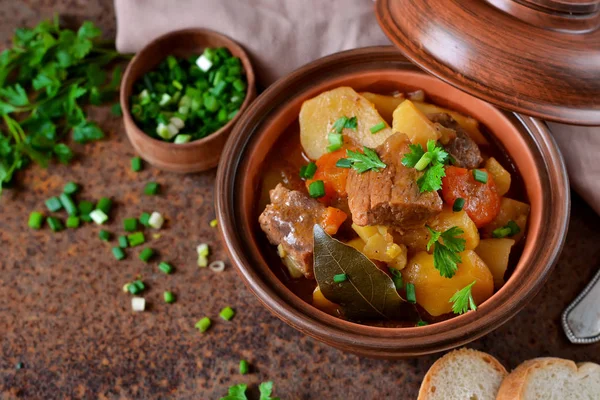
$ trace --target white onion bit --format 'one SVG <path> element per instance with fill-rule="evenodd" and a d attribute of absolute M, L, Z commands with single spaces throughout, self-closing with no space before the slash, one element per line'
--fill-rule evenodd
<path fill-rule="evenodd" d="M 224 271 L 225 267 L 225 263 L 224 262 L 219 260 L 220 261 L 214 261 L 209 264 L 209 268 L 214 272 L 220 272 Z"/>
<path fill-rule="evenodd" d="M 132 309 L 132 310 L 136 312 L 140 312 L 145 310 L 146 303 L 144 298 L 138 297 L 134 297 L 131 299 Z"/>

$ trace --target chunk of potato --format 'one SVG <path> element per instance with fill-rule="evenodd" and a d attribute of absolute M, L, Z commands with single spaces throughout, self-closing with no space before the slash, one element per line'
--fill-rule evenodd
<path fill-rule="evenodd" d="M 414 102 L 415 106 L 426 115 L 440 113 L 448 113 L 467 133 L 478 145 L 490 144 L 485 137 L 484 137 L 479 128 L 479 123 L 476 119 L 464 115 L 458 112 L 432 104 L 423 102 Z"/>
<path fill-rule="evenodd" d="M 506 238 L 494 238 L 492 239 L 484 239 L 479 242 L 479 246 L 475 250 L 475 251 L 488 267 L 494 278 L 494 285 L 496 289 L 500 289 L 504 284 L 504 276 L 508 266 L 509 258 L 512 246 L 515 244 L 515 240 Z"/>
<path fill-rule="evenodd" d="M 441 276 L 438 270 L 434 268 L 433 256 L 425 252 L 419 252 L 410 260 L 406 268 L 401 272 L 405 282 L 414 283 L 417 303 L 433 316 L 438 316 L 452 312 L 452 303 L 448 302 L 455 293 L 476 280 L 472 288 L 472 294 L 476 304 L 479 305 L 488 299 L 493 293 L 494 288 L 493 277 L 489 269 L 477 254 L 473 250 L 468 250 L 459 254 L 463 262 L 458 265 L 458 270 L 452 278 L 446 278 Z"/>
<path fill-rule="evenodd" d="M 516 222 L 520 229 L 520 232 L 510 238 L 518 242 L 524 235 L 530 210 L 530 206 L 525 203 L 504 197 L 501 200 L 501 204 L 500 211 L 496 218 L 488 224 L 481 228 L 481 234 L 483 238 L 493 238 L 492 233 L 495 229 L 506 226 L 509 221 L 512 220 Z"/>
<path fill-rule="evenodd" d="M 456 226 L 463 230 L 464 234 L 461 236 L 466 240 L 465 247 L 466 250 L 473 250 L 478 246 L 480 239 L 479 232 L 475 224 L 464 210 L 455 213 L 450 205 L 444 204 L 443 211 L 429 221 L 429 225 L 436 231 L 443 232 L 455 226 Z M 430 250 L 433 251 L 433 246 Z"/>
<path fill-rule="evenodd" d="M 332 127 L 336 120 L 345 116 L 349 118 L 357 117 L 357 130 L 345 128 L 342 133 L 349 138 L 355 144 L 372 148 L 379 146 L 390 136 L 394 133 L 385 120 L 381 117 L 372 103 L 349 87 L 340 87 L 321 94 L 303 103 L 299 116 L 300 132 L 301 143 L 305 153 L 310 159 L 315 160 L 327 152 L 328 142 L 328 134 L 332 131 Z M 371 127 L 382 122 L 385 124 L 385 128 L 374 134 L 369 131 Z"/>
<path fill-rule="evenodd" d="M 339 305 L 328 300 L 323 294 L 318 285 L 313 292 L 313 306 L 331 315 L 338 316 L 341 314 Z"/>
<path fill-rule="evenodd" d="M 381 116 L 390 124 L 392 124 L 393 118 L 393 113 L 397 106 L 405 100 L 405 96 L 401 93 L 393 96 L 389 95 L 382 95 L 369 92 L 361 92 L 360 95 L 361 95 L 374 104 L 375 107 Z"/>
<path fill-rule="evenodd" d="M 437 141 L 442 136 L 439 131 L 423 112 L 416 108 L 414 103 L 409 100 L 406 100 L 397 107 L 393 113 L 393 123 L 392 128 L 394 132 L 398 132 L 405 133 L 409 138 L 412 143 L 419 144 L 425 148 L 428 140 L 432 140 Z"/>
<path fill-rule="evenodd" d="M 397 243 L 403 244 L 408 248 L 409 253 L 413 254 L 420 251 L 426 251 L 426 247 L 430 237 L 430 234 L 426 227 L 416 227 L 402 232 L 398 231 L 393 231 L 394 241 Z"/>
<path fill-rule="evenodd" d="M 370 259 L 384 262 L 390 267 L 398 269 L 402 269 L 406 266 L 407 260 L 407 249 L 405 245 L 395 243 L 392 235 L 388 232 L 388 228 L 383 226 L 358 226 L 353 223 L 352 227 L 359 235 L 360 239 L 365 244 L 361 245 L 353 241 L 347 243 L 357 249 Z"/>
<path fill-rule="evenodd" d="M 511 175 L 495 158 L 491 157 L 485 162 L 485 168 L 491 175 L 496 185 L 497 192 L 501 196 L 505 195 L 509 191 L 511 183 Z"/>

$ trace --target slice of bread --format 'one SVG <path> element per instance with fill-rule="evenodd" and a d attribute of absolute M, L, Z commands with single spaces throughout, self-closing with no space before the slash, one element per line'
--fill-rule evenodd
<path fill-rule="evenodd" d="M 552 400 L 556 399 L 565 400 L 600 400 L 600 365 L 592 363 L 586 363 L 576 364 L 572 361 L 558 358 L 536 358 L 520 364 L 503 382 L 498 393 L 497 400 L 532 400 L 545 399 Z"/>
<path fill-rule="evenodd" d="M 486 353 L 470 349 L 460 349 L 449 353 L 437 360 L 428 371 L 422 383 L 417 400 L 494 400 L 502 381 L 507 374 L 506 369 L 493 357 Z"/>

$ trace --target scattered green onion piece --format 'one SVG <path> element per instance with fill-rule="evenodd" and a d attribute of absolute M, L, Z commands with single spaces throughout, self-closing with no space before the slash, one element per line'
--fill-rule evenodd
<path fill-rule="evenodd" d="M 126 236 L 119 236 L 118 239 L 119 247 L 122 248 L 126 248 L 128 247 L 128 243 L 127 238 Z"/>
<path fill-rule="evenodd" d="M 144 190 L 144 194 L 147 195 L 155 195 L 158 193 L 159 189 L 159 184 L 155 182 L 148 182 L 145 187 Z"/>
<path fill-rule="evenodd" d="M 135 172 L 138 172 L 142 170 L 142 159 L 139 157 L 133 157 L 131 160 L 131 170 Z"/>
<path fill-rule="evenodd" d="M 116 260 L 122 260 L 125 258 L 125 254 L 123 250 L 119 247 L 113 247 L 112 250 L 113 256 L 114 256 Z"/>
<path fill-rule="evenodd" d="M 433 159 L 432 153 L 426 152 L 419 160 L 415 165 L 414 168 L 418 171 L 422 171 L 430 164 Z"/>
<path fill-rule="evenodd" d="M 328 135 L 328 139 L 329 145 L 327 148 L 328 152 L 332 152 L 338 150 L 342 147 L 343 143 L 343 135 L 340 133 L 329 133 Z"/>
<path fill-rule="evenodd" d="M 472 172 L 475 180 L 481 183 L 486 184 L 488 180 L 488 175 L 486 171 L 483 171 L 475 169 Z"/>
<path fill-rule="evenodd" d="M 210 252 L 210 248 L 208 244 L 204 243 L 202 244 L 200 244 L 197 248 L 197 253 L 202 256 L 207 257 L 209 256 Z"/>
<path fill-rule="evenodd" d="M 28 222 L 28 226 L 33 229 L 40 229 L 43 223 L 44 217 L 42 213 L 40 212 L 34 211 L 30 213 L 30 214 Z"/>
<path fill-rule="evenodd" d="M 67 228 L 74 229 L 78 228 L 80 225 L 80 219 L 78 216 L 72 215 L 67 218 L 66 223 Z"/>
<path fill-rule="evenodd" d="M 246 88 L 246 83 L 241 80 L 242 79 L 238 79 L 234 81 L 232 85 L 238 92 L 241 92 L 245 90 Z"/>
<path fill-rule="evenodd" d="M 417 327 L 426 326 L 429 324 L 425 321 L 421 320 L 419 320 L 416 325 Z"/>
<path fill-rule="evenodd" d="M 174 143 L 177 144 L 182 144 L 187 143 L 191 141 L 192 137 L 190 134 L 178 134 L 175 138 Z"/>
<path fill-rule="evenodd" d="M 334 274 L 333 280 L 335 283 L 339 283 L 343 282 L 347 280 L 347 274 L 336 274 L 335 276 Z"/>
<path fill-rule="evenodd" d="M 150 214 L 146 212 L 143 212 L 140 217 L 139 220 L 142 225 L 146 227 L 149 227 Z"/>
<path fill-rule="evenodd" d="M 134 247 L 142 244 L 145 243 L 145 238 L 143 233 L 141 232 L 137 232 L 126 236 L 128 240 L 130 247 Z"/>
<path fill-rule="evenodd" d="M 313 198 L 320 198 L 324 196 L 325 196 L 325 191 L 324 182 L 321 180 L 316 180 L 318 181 L 311 182 L 308 189 L 309 193 L 309 195 Z"/>
<path fill-rule="evenodd" d="M 317 168 L 316 164 L 314 162 L 310 162 L 310 163 L 301 167 L 300 172 L 300 177 L 303 179 L 312 179 L 317 169 Z"/>
<path fill-rule="evenodd" d="M 164 297 L 164 301 L 169 304 L 175 302 L 175 296 L 172 292 L 168 291 L 165 291 L 163 295 Z"/>
<path fill-rule="evenodd" d="M 63 193 L 59 196 L 62 205 L 69 215 L 76 215 L 78 211 L 76 206 L 69 194 Z"/>
<path fill-rule="evenodd" d="M 216 219 L 214 219 L 210 221 L 210 227 L 215 228 L 218 226 L 218 220 Z"/>
<path fill-rule="evenodd" d="M 195 324 L 195 328 L 199 330 L 199 331 L 203 333 L 207 331 L 210 327 L 212 323 L 209 317 L 205 317 L 201 319 Z"/>
<path fill-rule="evenodd" d="M 101 225 L 108 220 L 108 216 L 101 210 L 100 209 L 96 209 L 89 214 L 89 216 L 96 224 Z"/>
<path fill-rule="evenodd" d="M 352 166 L 352 161 L 346 158 L 340 158 L 336 163 L 336 167 L 341 168 L 351 168 Z"/>
<path fill-rule="evenodd" d="M 520 233 L 521 230 L 517 223 L 513 220 L 509 220 L 509 221 L 506 226 L 506 227 L 510 228 L 511 232 L 511 236 L 513 236 L 519 233 Z"/>
<path fill-rule="evenodd" d="M 45 201 L 46 206 L 50 212 L 56 212 L 58 211 L 63 207 L 61 201 L 55 196 L 53 196 Z"/>
<path fill-rule="evenodd" d="M 137 280 L 132 282 L 127 285 L 127 289 L 131 294 L 135 295 L 141 292 L 145 289 L 145 285 L 141 280 Z"/>
<path fill-rule="evenodd" d="M 227 306 L 221 310 L 220 314 L 219 314 L 221 318 L 227 321 L 229 321 L 234 317 L 235 313 L 235 312 L 231 307 Z"/>
<path fill-rule="evenodd" d="M 124 230 L 127 232 L 133 232 L 137 230 L 137 224 L 138 220 L 135 218 L 127 218 L 123 220 Z"/>
<path fill-rule="evenodd" d="M 245 360 L 240 360 L 239 369 L 240 374 L 244 375 L 248 373 L 249 371 L 249 363 Z"/>
<path fill-rule="evenodd" d="M 47 220 L 48 225 L 51 229 L 54 232 L 58 232 L 64 229 L 64 227 L 60 219 L 59 219 L 55 217 L 48 217 Z"/>
<path fill-rule="evenodd" d="M 184 89 L 183 88 L 182 84 L 178 81 L 177 80 L 173 80 L 172 84 L 176 89 L 180 90 Z"/>
<path fill-rule="evenodd" d="M 374 134 L 384 129 L 385 127 L 385 122 L 381 122 L 371 127 L 370 126 L 370 131 L 373 135 Z"/>
<path fill-rule="evenodd" d="M 414 284 L 410 283 L 406 283 L 406 293 L 407 301 L 413 304 L 417 303 L 416 302 L 416 297 L 415 288 Z"/>
<path fill-rule="evenodd" d="M 92 221 L 89 215 L 94 209 L 94 205 L 91 201 L 83 200 L 79 202 L 78 207 L 78 211 L 80 216 L 82 220 L 86 222 L 90 222 Z"/>
<path fill-rule="evenodd" d="M 454 212 L 458 212 L 462 210 L 464 206 L 465 202 L 465 199 L 463 198 L 457 198 L 454 202 L 453 207 L 452 207 Z"/>
<path fill-rule="evenodd" d="M 392 279 L 394 283 L 396 290 L 401 290 L 404 286 L 403 278 L 401 273 L 399 269 L 393 268 L 389 268 L 389 270 L 392 275 Z"/>
<path fill-rule="evenodd" d="M 108 215 L 109 214 L 112 207 L 112 201 L 110 198 L 104 197 L 97 202 L 96 208 L 97 210 L 101 210 L 104 214 Z"/>
<path fill-rule="evenodd" d="M 173 270 L 173 267 L 169 264 L 165 262 L 160 262 L 158 267 L 160 271 L 166 274 L 171 274 Z"/>
<path fill-rule="evenodd" d="M 111 237 L 111 233 L 105 230 L 100 230 L 99 233 L 99 238 L 104 241 L 110 241 Z"/>
<path fill-rule="evenodd" d="M 145 248 L 140 252 L 139 257 L 143 262 L 147 263 L 154 254 L 154 250 L 150 248 Z"/>
<path fill-rule="evenodd" d="M 492 231 L 492 236 L 495 238 L 504 238 L 511 235 L 512 231 L 511 231 L 510 227 L 500 227 L 502 228 L 498 228 Z"/>
<path fill-rule="evenodd" d="M 70 195 L 74 194 L 79 191 L 80 188 L 79 185 L 73 182 L 69 182 L 64 186 L 63 191 L 63 193 Z"/>

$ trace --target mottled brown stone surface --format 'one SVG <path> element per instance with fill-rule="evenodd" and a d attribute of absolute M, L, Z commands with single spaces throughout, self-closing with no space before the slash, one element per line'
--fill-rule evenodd
<path fill-rule="evenodd" d="M 0 199 L 0 398 L 54 399 L 73 398 L 140 398 L 218 399 L 231 384 L 247 382 L 255 389 L 256 383 L 269 379 L 275 382 L 276 394 L 285 399 L 415 399 L 423 375 L 437 356 L 399 361 L 370 360 L 343 353 L 307 338 L 269 314 L 244 286 L 231 267 L 219 275 L 195 267 L 195 246 L 202 241 L 212 243 L 216 259 L 226 256 L 208 222 L 214 217 L 213 198 L 214 172 L 183 176 L 161 172 L 149 167 L 137 175 L 129 170 L 129 159 L 135 154 L 125 138 L 120 120 L 110 116 L 106 110 L 94 110 L 90 113 L 109 133 L 105 142 L 75 147 L 80 157 L 69 167 L 54 165 L 46 171 L 34 166 L 18 176 L 21 186 L 5 192 Z M 540 294 L 519 315 L 493 333 L 473 343 L 472 347 L 489 352 L 511 368 L 529 357 L 555 356 L 600 362 L 600 345 L 576 346 L 568 343 L 560 328 L 559 314 L 596 272 L 600 259 L 600 218 L 576 196 L 566 247 L 552 276 Z M 35 209 L 44 210 L 43 200 L 60 192 L 65 182 L 72 180 L 85 185 L 81 197 L 94 199 L 110 194 L 116 202 L 108 230 L 121 233 L 121 218 L 139 215 L 143 211 L 160 210 L 169 218 L 161 238 L 149 243 L 161 255 L 146 265 L 137 259 L 138 250 L 128 250 L 128 259 L 116 263 L 110 252 L 110 246 L 97 238 L 99 227 L 88 224 L 78 230 L 52 234 L 47 227 L 38 232 L 26 228 L 28 213 Z M 15 27 L 33 24 L 55 11 L 97 22 L 110 35 L 114 35 L 112 2 L 0 0 L 0 43 L 6 43 Z M 150 288 L 144 296 L 150 304 L 148 312 L 134 315 L 130 310 L 130 297 L 121 292 L 121 285 L 141 273 Z M 202 336 L 192 326 L 204 314 L 216 320 L 211 331 Z M 144 184 L 152 179 L 162 184 L 162 195 L 154 197 L 141 196 Z M 239 312 L 231 322 L 218 321 L 218 311 L 229 304 Z M 163 276 L 156 268 L 158 259 L 169 260 L 177 270 L 172 276 Z M 239 359 L 249 359 L 253 373 L 243 377 L 236 373 Z M 162 291 L 171 289 L 179 299 L 169 306 L 162 301 Z M 14 368 L 21 361 L 23 369 Z"/>

